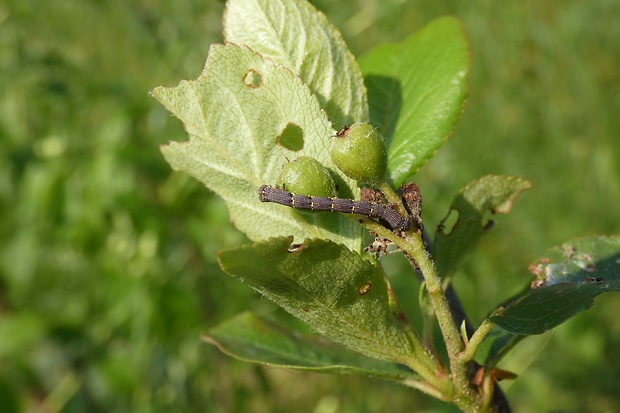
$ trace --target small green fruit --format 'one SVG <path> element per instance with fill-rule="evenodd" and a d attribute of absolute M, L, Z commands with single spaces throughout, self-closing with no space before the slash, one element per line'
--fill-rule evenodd
<path fill-rule="evenodd" d="M 293 161 L 286 164 L 283 169 L 276 183 L 278 187 L 285 189 L 290 192 L 301 195 L 308 195 L 324 197 L 335 197 L 337 193 L 333 179 L 328 169 L 315 159 L 307 156 L 302 156 Z"/>
<path fill-rule="evenodd" d="M 333 161 L 339 169 L 349 177 L 360 182 L 375 184 L 383 181 L 384 179 L 387 167 L 387 152 L 383 136 L 373 125 L 366 123 L 357 123 L 348 128 L 345 128 L 337 134 L 331 150 L 331 156 Z"/>

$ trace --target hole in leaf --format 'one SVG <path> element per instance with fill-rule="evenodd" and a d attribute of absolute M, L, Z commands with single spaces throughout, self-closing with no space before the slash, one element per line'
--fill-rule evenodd
<path fill-rule="evenodd" d="M 438 227 L 438 231 L 440 231 L 446 235 L 449 235 L 455 228 L 458 224 L 460 214 L 458 210 L 451 208 L 447 216 L 439 223 Z"/>
<path fill-rule="evenodd" d="M 294 151 L 298 151 L 302 149 L 304 144 L 303 131 L 301 127 L 293 123 L 288 123 L 277 139 L 277 143 L 282 146 L 290 150 Z"/>
<path fill-rule="evenodd" d="M 244 84 L 248 86 L 253 88 L 257 88 L 261 86 L 262 84 L 262 77 L 260 73 L 252 69 L 252 70 L 248 71 L 243 80 Z"/>
<path fill-rule="evenodd" d="M 302 250 L 304 246 L 304 244 L 302 243 L 292 243 L 287 250 L 290 253 L 296 253 Z"/>

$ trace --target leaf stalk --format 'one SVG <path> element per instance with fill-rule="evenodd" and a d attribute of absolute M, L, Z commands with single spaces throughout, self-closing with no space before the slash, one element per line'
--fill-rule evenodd
<path fill-rule="evenodd" d="M 466 347 L 452 316 L 449 305 L 444 292 L 441 279 L 424 245 L 421 231 L 413 229 L 406 233 L 402 237 L 384 227 L 378 223 L 369 219 L 363 218 L 358 221 L 368 229 L 374 232 L 380 237 L 389 239 L 403 251 L 411 263 L 421 271 L 447 350 L 450 366 L 450 376 L 454 391 L 451 401 L 464 411 L 469 412 L 478 411 L 483 402 L 470 383 L 468 367 L 478 345 L 492 327 L 492 322 L 484 323 L 471 339 L 468 347 Z M 415 361 L 416 368 L 419 368 L 420 361 Z M 385 193 L 388 200 L 392 197 Z"/>

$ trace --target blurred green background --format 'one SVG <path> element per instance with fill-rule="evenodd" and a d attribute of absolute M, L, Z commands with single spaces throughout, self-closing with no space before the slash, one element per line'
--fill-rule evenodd
<path fill-rule="evenodd" d="M 410 412 L 455 411 L 447 406 L 398 385 L 359 377 L 321 375 L 266 368 L 233 360 L 198 339 L 202 330 L 247 309 L 266 315 L 274 306 L 218 270 L 215 251 L 248 241 L 230 225 L 224 204 L 195 181 L 170 171 L 157 146 L 171 140 L 186 140 L 182 125 L 147 94 L 150 89 L 200 75 L 210 43 L 221 42 L 223 1 L 210 0 L 170 2 L 155 0 L 61 1 L 5 0 L 0 9 L 0 412 Z M 446 212 L 451 198 L 464 184 L 486 173 L 514 174 L 531 180 L 534 184 L 466 262 L 455 284 L 476 323 L 493 307 L 531 281 L 526 267 L 546 249 L 578 235 L 620 233 L 620 4 L 619 0 L 559 1 L 358 0 L 345 2 L 313 1 L 341 31 L 354 54 L 360 55 L 380 43 L 400 40 L 438 16 L 458 15 L 472 43 L 471 91 L 462 119 L 450 140 L 417 176 L 424 198 L 426 227 L 433 228 Z M 549 334 L 526 340 L 506 366 L 518 370 L 520 378 L 505 387 L 515 411 L 570 410 L 584 412 L 620 412 L 620 301 L 616 295 L 599 296 L 594 307 Z"/>

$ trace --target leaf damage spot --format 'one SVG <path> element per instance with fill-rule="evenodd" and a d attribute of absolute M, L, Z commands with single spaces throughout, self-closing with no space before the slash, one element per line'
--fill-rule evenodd
<path fill-rule="evenodd" d="M 563 282 L 591 283 L 596 282 L 601 282 L 603 278 L 592 276 L 584 277 L 584 274 L 575 273 L 575 275 L 569 276 L 574 270 L 571 270 L 571 266 L 575 266 L 588 273 L 597 273 L 598 269 L 594 259 L 591 254 L 578 252 L 577 246 L 565 244 L 560 247 L 560 252 L 564 259 L 559 262 L 553 262 L 548 258 L 542 258 L 536 263 L 529 267 L 530 272 L 537 277 L 531 282 L 531 288 L 534 289 L 544 286 L 549 286 Z"/>
<path fill-rule="evenodd" d="M 547 279 L 546 277 L 542 278 L 537 278 L 532 281 L 531 284 L 530 288 L 533 289 L 539 288 L 541 287 L 546 283 Z"/>
<path fill-rule="evenodd" d="M 361 296 L 366 294 L 369 292 L 370 292 L 372 286 L 371 282 L 368 282 L 364 284 L 357 289 L 357 293 Z"/>
<path fill-rule="evenodd" d="M 590 308 L 599 294 L 620 291 L 620 281 L 618 277 L 618 264 L 620 253 L 620 237 L 590 236 L 571 241 L 560 246 L 549 249 L 545 257 L 538 260 L 529 268 L 536 277 L 532 285 L 532 291 L 518 294 L 492 313 L 490 319 L 500 327 L 514 334 L 540 334 L 557 326 L 579 313 Z"/>
<path fill-rule="evenodd" d="M 539 262 L 530 266 L 529 271 L 537 277 L 532 281 L 531 285 L 531 289 L 535 289 L 540 287 L 544 285 L 547 281 L 547 267 L 551 262 L 550 258 L 543 258 L 539 260 Z"/>
<path fill-rule="evenodd" d="M 304 243 L 291 243 L 287 250 L 287 252 L 292 253 L 298 253 L 303 249 L 304 245 Z"/>
<path fill-rule="evenodd" d="M 382 238 L 375 234 L 375 239 L 372 244 L 368 245 L 362 250 L 366 253 L 371 254 L 377 261 L 381 257 L 389 254 L 388 248 L 393 244 L 391 241 L 385 238 Z"/>
<path fill-rule="evenodd" d="M 577 265 L 585 271 L 590 272 L 596 272 L 597 270 L 595 263 L 593 261 L 591 256 L 587 254 L 579 254 L 581 255 L 576 255 L 573 260 L 575 263 Z"/>
<path fill-rule="evenodd" d="M 450 208 L 450 209 L 446 217 L 438 224 L 437 231 L 441 232 L 447 236 L 451 234 L 455 230 L 459 223 L 460 211 L 455 208 Z"/>
<path fill-rule="evenodd" d="M 588 282 L 596 283 L 600 283 L 604 280 L 603 279 L 602 277 L 587 277 L 586 280 Z"/>
<path fill-rule="evenodd" d="M 564 244 L 561 246 L 561 250 L 564 255 L 568 261 L 569 260 L 572 259 L 574 255 L 576 252 L 576 248 L 577 247 L 566 244 Z"/>
<path fill-rule="evenodd" d="M 244 84 L 249 87 L 253 88 L 257 88 L 261 86 L 262 86 L 262 75 L 257 71 L 253 69 L 250 69 L 246 74 L 243 79 Z"/>
<path fill-rule="evenodd" d="M 287 149 L 294 151 L 298 151 L 302 149 L 304 145 L 304 136 L 303 129 L 298 125 L 294 123 L 289 122 L 285 127 L 277 138 L 277 144 L 282 146 Z"/>

